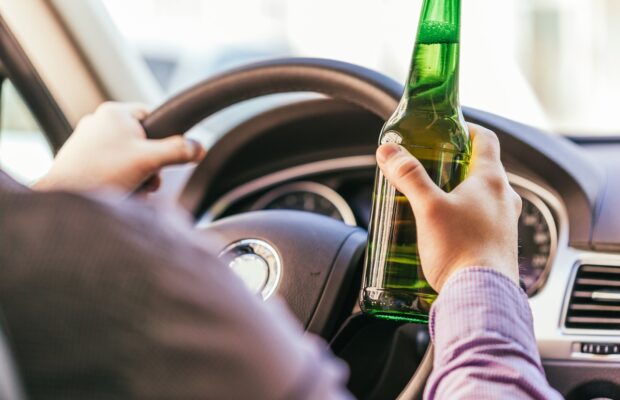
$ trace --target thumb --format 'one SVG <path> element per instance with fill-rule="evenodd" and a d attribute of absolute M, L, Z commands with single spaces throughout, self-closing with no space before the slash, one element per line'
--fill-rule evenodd
<path fill-rule="evenodd" d="M 393 185 L 408 198 L 412 205 L 428 202 L 440 195 L 441 191 L 430 178 L 419 160 L 417 159 L 401 146 L 391 143 L 381 145 L 377 151 L 377 159 L 379 167 L 388 181 Z"/>
<path fill-rule="evenodd" d="M 206 153 L 201 144 L 195 140 L 183 137 L 182 135 L 177 135 L 166 138 L 147 140 L 145 143 L 149 150 L 149 156 L 153 165 L 158 169 L 169 165 L 196 162 L 200 161 Z"/>

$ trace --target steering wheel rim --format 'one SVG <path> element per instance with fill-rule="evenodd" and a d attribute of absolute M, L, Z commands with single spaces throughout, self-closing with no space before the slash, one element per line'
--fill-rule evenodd
<path fill-rule="evenodd" d="M 402 92 L 402 86 L 393 80 L 375 71 L 349 63 L 325 59 L 305 58 L 285 58 L 250 64 L 219 75 L 201 82 L 179 93 L 152 112 L 143 122 L 147 137 L 157 139 L 185 132 L 204 119 L 234 104 L 259 97 L 272 94 L 298 92 L 314 92 L 345 101 L 365 109 L 386 120 L 390 117 L 397 105 Z"/>
<path fill-rule="evenodd" d="M 173 97 L 150 114 L 142 123 L 148 137 L 158 139 L 185 132 L 206 118 L 235 104 L 270 94 L 301 92 L 310 92 L 319 93 L 338 100 L 342 100 L 367 110 L 384 120 L 390 117 L 397 105 L 402 92 L 402 86 L 389 78 L 372 70 L 344 62 L 322 59 L 300 58 L 289 58 L 256 63 L 239 68 L 199 83 Z M 431 348 L 429 350 L 411 380 L 398 399 L 414 399 L 420 397 L 426 380 L 432 368 Z M 204 193 L 193 193 L 186 190 L 182 197 L 182 206 L 191 211 L 196 211 Z M 192 187 L 192 180 L 202 180 L 200 170 L 207 170 L 209 166 L 203 163 L 192 176 L 186 187 Z"/>

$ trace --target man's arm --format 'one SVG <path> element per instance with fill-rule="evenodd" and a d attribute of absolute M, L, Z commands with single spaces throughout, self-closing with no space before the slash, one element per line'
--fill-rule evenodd
<path fill-rule="evenodd" d="M 430 329 L 435 346 L 434 369 L 425 389 L 425 399 L 525 399 L 548 400 L 563 398 L 547 383 L 533 333 L 532 318 L 526 294 L 505 276 L 493 270 L 484 268 L 470 268 L 461 271 L 452 276 L 444 286 L 431 312 Z"/>
<path fill-rule="evenodd" d="M 349 399 L 343 384 L 347 374 L 345 365 L 333 357 L 324 343 L 306 336 L 285 307 L 273 301 L 267 304 L 250 295 L 237 278 L 196 240 L 196 233 L 182 216 L 165 217 L 166 213 L 144 216 L 139 204 L 122 204 L 116 209 L 69 194 L 54 192 L 60 190 L 87 192 L 112 189 L 128 194 L 166 165 L 200 161 L 206 153 L 198 143 L 178 135 L 159 140 L 147 139 L 139 121 L 147 115 L 146 107 L 136 104 L 104 103 L 91 115 L 84 117 L 56 158 L 51 170 L 33 189 L 48 193 L 37 195 L 24 190 L 3 199 L 0 186 L 0 201 L 7 201 L 0 208 L 12 209 L 13 217 L 7 223 L 7 231 L 13 242 L 12 255 L 22 252 L 28 255 L 6 261 L 15 271 L 33 269 L 29 275 L 12 274 L 12 288 L 0 294 L 11 305 L 8 314 L 17 332 L 45 321 L 38 332 L 54 345 L 38 348 L 39 337 L 21 336 L 17 344 L 29 386 L 35 386 L 35 392 L 45 386 L 39 382 L 54 374 L 67 378 L 44 393 L 53 398 L 55 391 L 78 398 L 90 393 L 109 394 L 113 397 L 166 398 Z M 83 380 L 71 370 L 71 365 L 80 365 L 85 377 L 103 374 L 98 385 L 82 387 Z M 26 290 L 42 284 L 46 290 L 34 303 Z M 56 252 L 32 251 L 49 240 L 53 241 Z M 69 349 L 55 354 L 52 350 L 63 348 L 68 343 L 76 343 Z M 45 367 L 39 362 L 47 355 L 51 360 Z M 38 314 L 55 315 L 53 319 L 38 318 Z"/>
<path fill-rule="evenodd" d="M 174 222 L 162 221 L 162 228 L 173 229 L 168 234 L 173 245 L 167 250 L 165 255 L 159 254 L 159 262 L 152 260 L 153 289 L 148 308 L 157 312 L 148 312 L 144 356 L 149 359 L 149 364 L 141 363 L 133 370 L 138 374 L 135 381 L 144 383 L 137 398 L 263 399 L 336 400 L 352 399 L 344 386 L 348 374 L 346 365 L 334 357 L 323 341 L 311 335 L 305 335 L 302 328 L 281 300 L 275 298 L 265 303 L 257 296 L 250 293 L 230 269 L 213 256 L 214 251 L 205 251 L 196 241 L 196 232 L 178 224 L 178 215 Z M 215 242 L 217 237 L 201 237 L 202 243 Z"/>
<path fill-rule="evenodd" d="M 75 398 L 274 399 L 351 399 L 344 386 L 346 366 L 332 356 L 324 343 L 306 336 L 285 307 L 275 302 L 265 303 L 247 291 L 242 282 L 204 246 L 219 238 L 200 236 L 180 213 L 157 212 L 147 205 L 132 201 L 110 204 L 67 193 L 33 193 L 26 190 L 4 190 L 0 186 L 0 233 L 0 264 L 2 268 L 0 291 L 4 327 L 8 333 L 29 397 L 55 399 Z"/>

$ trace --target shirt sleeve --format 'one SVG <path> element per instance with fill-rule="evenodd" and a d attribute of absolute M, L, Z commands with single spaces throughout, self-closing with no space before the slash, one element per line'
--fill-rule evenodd
<path fill-rule="evenodd" d="M 424 399 L 535 399 L 546 400 L 563 398 L 547 382 L 539 355 L 533 330 L 533 321 L 526 294 L 515 284 L 502 274 L 489 269 L 475 267 L 458 272 L 446 283 L 432 309 L 430 319 L 430 334 L 435 345 L 434 368 L 426 387 Z"/>

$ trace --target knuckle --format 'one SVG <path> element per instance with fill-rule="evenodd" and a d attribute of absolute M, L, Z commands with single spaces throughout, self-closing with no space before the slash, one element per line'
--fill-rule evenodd
<path fill-rule="evenodd" d="M 179 157 L 187 157 L 189 152 L 188 146 L 186 145 L 185 141 L 182 137 L 178 136 L 174 136 L 169 139 L 170 141 L 170 145 L 173 152 Z"/>
<path fill-rule="evenodd" d="M 514 191 L 515 190 L 511 188 L 511 195 L 513 204 L 517 215 L 519 215 L 520 214 L 522 210 L 522 206 L 523 202 L 521 196 Z"/>
<path fill-rule="evenodd" d="M 429 221 L 436 221 L 441 219 L 449 212 L 450 206 L 449 202 L 444 201 L 440 198 L 434 198 L 433 201 L 426 202 L 423 206 L 422 211 L 426 220 Z"/>
<path fill-rule="evenodd" d="M 149 157 L 142 160 L 142 165 L 141 163 L 140 168 L 145 174 L 147 173 L 151 173 L 160 169 L 163 165 L 163 161 L 160 157 L 152 156 L 153 157 Z"/>
<path fill-rule="evenodd" d="M 427 204 L 426 204 L 424 208 L 424 212 L 427 218 L 431 219 L 435 219 L 436 218 L 443 212 L 444 208 L 440 202 L 438 201 L 434 201 Z"/>
<path fill-rule="evenodd" d="M 114 107 L 115 103 L 111 101 L 105 101 L 98 106 L 98 110 L 106 110 Z"/>
<path fill-rule="evenodd" d="M 500 149 L 500 142 L 498 136 L 492 131 L 488 129 L 478 126 L 477 125 L 475 130 L 473 130 L 474 134 L 474 138 L 475 144 L 483 149 L 485 149 L 488 154 L 492 156 L 497 156 L 499 159 Z"/>
<path fill-rule="evenodd" d="M 504 199 L 511 196 L 514 191 L 510 185 L 506 176 L 502 173 L 496 172 L 492 172 L 494 173 L 489 173 L 485 179 L 486 180 L 486 184 L 490 191 L 493 196 L 499 199 Z"/>
<path fill-rule="evenodd" d="M 500 146 L 500 142 L 496 134 L 489 130 L 487 130 L 487 140 L 488 146 L 493 155 L 498 157 L 499 159 L 500 150 L 501 152 Z"/>
<path fill-rule="evenodd" d="M 499 145 L 499 139 L 497 135 L 491 130 L 486 128 L 482 128 L 484 129 L 482 130 L 489 140 L 491 142 Z"/>
<path fill-rule="evenodd" d="M 92 114 L 87 114 L 79 120 L 77 126 L 76 125 L 76 130 L 80 129 L 93 123 L 94 115 Z"/>
<path fill-rule="evenodd" d="M 394 169 L 394 172 L 397 177 L 404 180 L 416 179 L 420 171 L 420 164 L 415 162 L 413 159 L 403 157 L 397 164 Z"/>
<path fill-rule="evenodd" d="M 97 108 L 95 112 L 97 114 L 108 114 L 114 112 L 116 105 L 115 103 L 110 101 L 106 101 L 106 102 L 101 103 Z"/>
<path fill-rule="evenodd" d="M 487 179 L 487 183 L 491 190 L 497 193 L 501 193 L 506 191 L 507 187 L 508 186 L 506 181 L 502 175 L 498 173 L 492 173 L 488 175 Z"/>
<path fill-rule="evenodd" d="M 473 124 L 470 124 L 474 129 L 476 135 L 482 136 L 483 137 L 487 139 L 491 142 L 495 142 L 499 143 L 499 140 L 496 134 L 491 130 L 482 126 Z"/>

